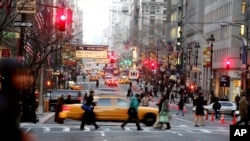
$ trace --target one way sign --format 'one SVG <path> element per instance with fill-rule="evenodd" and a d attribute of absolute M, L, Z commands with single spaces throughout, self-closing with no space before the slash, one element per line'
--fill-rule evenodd
<path fill-rule="evenodd" d="M 31 21 L 14 21 L 13 23 L 14 27 L 32 27 L 33 26 L 33 22 Z"/>

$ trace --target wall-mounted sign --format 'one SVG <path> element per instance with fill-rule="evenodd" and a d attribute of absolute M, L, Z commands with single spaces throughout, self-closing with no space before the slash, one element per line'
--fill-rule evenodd
<path fill-rule="evenodd" d="M 76 46 L 76 58 L 87 58 L 100 59 L 104 59 L 108 57 L 108 46 L 98 45 L 78 45 L 80 46 Z"/>
<path fill-rule="evenodd" d="M 33 14 L 36 13 L 36 0 L 17 0 L 16 5 L 16 11 L 19 13 Z"/>

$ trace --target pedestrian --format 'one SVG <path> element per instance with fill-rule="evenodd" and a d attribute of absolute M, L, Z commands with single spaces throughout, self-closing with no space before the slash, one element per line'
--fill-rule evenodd
<path fill-rule="evenodd" d="M 21 98 L 20 93 L 21 89 L 20 88 L 20 84 L 26 84 L 31 82 L 24 82 L 24 78 L 22 72 L 23 70 L 22 64 L 17 62 L 17 60 L 10 57 L 8 58 L 1 58 L 0 61 L 0 115 L 0 140 L 17 141 L 37 141 L 36 137 L 32 134 L 30 133 L 26 133 L 22 130 L 20 129 L 20 125 L 21 107 L 20 102 Z M 26 76 L 25 78 L 27 78 L 30 76 Z"/>
<path fill-rule="evenodd" d="M 242 123 L 243 121 L 245 125 L 248 125 L 248 119 L 247 115 L 248 117 L 247 111 L 248 113 L 248 104 L 246 95 L 242 95 L 240 99 L 239 106 L 240 117 L 240 121 L 239 121 L 235 124 L 238 125 Z"/>
<path fill-rule="evenodd" d="M 159 118 L 160 128 L 162 128 L 162 125 L 165 124 L 166 124 L 166 128 L 164 129 L 168 129 L 172 128 L 170 126 L 170 121 L 169 123 L 171 116 L 169 110 L 168 102 L 169 102 L 168 98 L 164 95 L 163 94 L 163 98 L 162 102 L 163 101 L 161 105 L 161 110 L 159 114 Z"/>
<path fill-rule="evenodd" d="M 170 95 L 170 103 L 176 104 L 175 103 L 174 92 L 172 91 Z"/>
<path fill-rule="evenodd" d="M 94 125 L 95 129 L 101 128 L 96 124 L 96 120 L 94 110 L 94 106 L 96 106 L 96 103 L 94 101 L 94 91 L 90 91 L 90 95 L 88 97 L 86 101 L 87 102 L 82 105 L 82 109 L 84 110 L 84 113 L 82 117 L 82 121 L 80 126 L 80 130 L 84 130 L 85 123 L 88 122 L 92 123 Z"/>
<path fill-rule="evenodd" d="M 124 128 L 126 124 L 134 119 L 136 123 L 137 129 L 138 131 L 142 130 L 142 129 L 139 122 L 138 113 L 138 108 L 140 104 L 140 96 L 141 95 L 137 94 L 131 99 L 129 110 L 128 108 L 128 119 L 122 123 L 121 127 L 124 131 Z"/>
<path fill-rule="evenodd" d="M 158 90 L 158 85 L 155 83 L 153 87 L 153 89 L 154 97 L 158 98 L 158 94 L 157 96 Z"/>
<path fill-rule="evenodd" d="M 178 104 L 177 103 L 178 107 L 178 111 L 176 113 L 177 116 L 179 113 L 180 112 L 182 112 L 183 117 L 184 115 L 184 110 L 183 112 L 184 106 L 184 100 L 182 95 L 180 98 L 180 100 Z"/>
<path fill-rule="evenodd" d="M 148 107 L 149 105 L 149 100 L 148 96 L 143 93 L 141 95 L 141 106 L 144 107 Z"/>
<path fill-rule="evenodd" d="M 237 108 L 238 111 L 239 109 L 239 105 L 240 97 L 238 93 L 235 97 L 235 101 Z"/>
<path fill-rule="evenodd" d="M 96 88 L 100 87 L 99 86 L 99 80 L 97 78 L 96 83 Z"/>
<path fill-rule="evenodd" d="M 195 127 L 199 127 L 198 122 L 198 121 L 200 122 L 200 126 L 204 126 L 203 118 L 204 114 L 204 109 L 203 105 L 204 101 L 204 97 L 203 97 L 202 93 L 199 93 L 199 95 L 196 100 L 196 107 L 195 114 L 194 125 Z"/>
<path fill-rule="evenodd" d="M 83 99 L 83 103 L 86 103 L 88 96 L 87 92 L 86 94 L 85 92 Z"/>
<path fill-rule="evenodd" d="M 163 101 L 164 103 L 164 98 L 162 94 L 157 104 L 158 108 L 158 112 L 157 116 L 156 121 L 153 126 L 155 129 L 159 129 L 159 116 L 161 111 L 162 105 Z"/>
<path fill-rule="evenodd" d="M 218 119 L 219 119 L 220 112 L 221 104 L 219 103 L 219 99 L 217 99 L 219 98 L 215 99 L 215 101 L 212 107 L 214 111 L 215 115 L 215 118 Z"/>
<path fill-rule="evenodd" d="M 127 94 L 127 98 L 130 98 L 131 96 L 131 88 L 128 88 Z"/>
<path fill-rule="evenodd" d="M 54 122 L 56 122 L 60 124 L 63 124 L 63 122 L 64 124 L 63 119 L 59 118 L 59 114 L 62 110 L 62 106 L 63 108 L 64 101 L 63 97 L 58 97 L 57 103 L 56 104 L 55 111 Z"/>
<path fill-rule="evenodd" d="M 72 104 L 72 102 L 71 95 L 68 95 L 67 98 L 64 103 L 67 104 Z"/>

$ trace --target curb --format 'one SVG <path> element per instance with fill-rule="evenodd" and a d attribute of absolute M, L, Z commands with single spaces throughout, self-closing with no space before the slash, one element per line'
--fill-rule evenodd
<path fill-rule="evenodd" d="M 28 129 L 23 132 L 25 133 L 29 133 L 31 131 L 31 127 L 28 128 Z"/>
<path fill-rule="evenodd" d="M 39 118 L 40 122 L 38 122 L 42 124 L 46 122 L 50 119 L 50 118 L 54 116 L 55 113 L 53 112 L 54 113 L 50 113 L 44 116 L 40 119 Z"/>

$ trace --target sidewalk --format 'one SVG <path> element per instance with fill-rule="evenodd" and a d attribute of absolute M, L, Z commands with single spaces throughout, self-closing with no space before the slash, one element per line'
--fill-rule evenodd
<path fill-rule="evenodd" d="M 39 122 L 37 123 L 42 124 L 46 122 L 51 118 L 53 117 L 55 113 L 53 112 L 45 112 L 41 114 L 38 114 L 37 112 L 38 119 L 39 117 Z"/>

